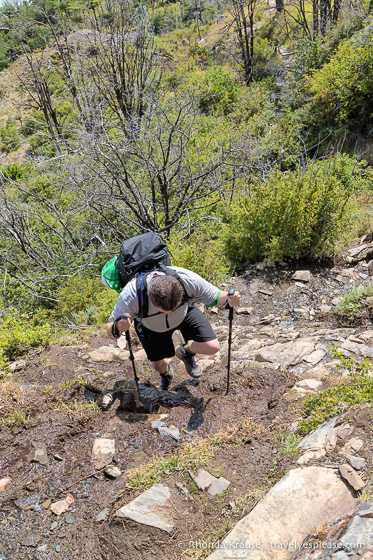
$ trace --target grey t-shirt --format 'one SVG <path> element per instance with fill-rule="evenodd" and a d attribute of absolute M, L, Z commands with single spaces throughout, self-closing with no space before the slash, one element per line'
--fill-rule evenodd
<path fill-rule="evenodd" d="M 169 267 L 177 272 L 191 301 L 208 305 L 212 304 L 218 297 L 220 290 L 197 274 L 184 268 L 174 267 Z M 143 318 L 142 325 L 151 330 L 157 332 L 163 332 L 177 327 L 183 320 L 187 312 L 188 306 L 188 302 L 169 314 L 159 312 L 149 300 L 148 316 Z M 130 313 L 131 317 L 139 320 L 139 305 L 136 287 L 136 279 L 132 279 L 123 289 L 119 296 L 114 309 L 109 318 L 109 322 L 113 321 L 121 315 L 125 313 Z M 158 270 L 149 273 L 147 277 L 148 284 L 155 275 L 163 275 L 163 272 Z"/>

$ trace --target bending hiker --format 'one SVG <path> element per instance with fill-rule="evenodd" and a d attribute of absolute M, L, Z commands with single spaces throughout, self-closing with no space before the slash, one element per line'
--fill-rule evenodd
<path fill-rule="evenodd" d="M 227 303 L 232 307 L 239 305 L 241 297 L 238 291 L 229 296 L 227 291 L 222 291 L 192 271 L 178 267 L 162 267 L 146 273 L 144 278 L 140 275 L 140 289 L 135 278 L 126 284 L 119 296 L 106 328 L 109 338 L 116 338 L 130 328 L 130 319 L 133 318 L 136 331 L 149 360 L 161 377 L 161 390 L 169 390 L 173 375 L 168 360 L 175 355 L 184 362 L 187 373 L 194 378 L 200 378 L 202 371 L 195 354 L 214 355 L 219 349 L 219 343 L 209 322 L 205 316 L 194 304 L 203 303 L 211 307 L 217 305 L 222 307 Z M 179 345 L 175 350 L 171 335 L 178 329 L 188 343 Z M 147 309 L 145 314 L 141 300 L 145 295 L 147 299 Z M 125 320 L 119 318 L 127 313 L 131 316 Z"/>

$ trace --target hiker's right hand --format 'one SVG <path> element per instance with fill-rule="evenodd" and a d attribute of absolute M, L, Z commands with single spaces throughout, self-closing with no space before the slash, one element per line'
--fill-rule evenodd
<path fill-rule="evenodd" d="M 130 316 L 129 315 L 127 319 L 121 318 L 117 322 L 117 327 L 121 335 L 122 334 L 129 330 L 131 323 L 130 318 L 132 317 Z"/>

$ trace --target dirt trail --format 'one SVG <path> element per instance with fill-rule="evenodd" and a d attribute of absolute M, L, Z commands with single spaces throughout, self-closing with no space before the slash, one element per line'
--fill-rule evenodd
<path fill-rule="evenodd" d="M 185 545 L 186 541 L 222 538 L 230 527 L 251 509 L 259 498 L 294 462 L 294 451 L 282 452 L 279 448 L 279 429 L 288 428 L 296 417 L 297 404 L 285 397 L 298 378 L 288 369 L 274 371 L 268 367 L 236 367 L 232 373 L 230 394 L 225 395 L 226 371 L 223 364 L 209 364 L 199 385 L 194 387 L 179 364 L 172 387 L 183 382 L 189 393 L 202 403 L 197 412 L 187 407 L 161 408 L 156 415 L 129 413 L 118 408 L 119 400 L 108 411 L 99 411 L 93 404 L 99 393 L 110 390 L 119 379 L 133 379 L 129 360 L 94 364 L 89 358 L 89 351 L 109 343 L 98 333 L 82 345 L 73 347 L 52 346 L 41 354 L 27 357 L 27 367 L 15 375 L 18 390 L 11 381 L 6 394 L 6 384 L 2 385 L 2 406 L 26 412 L 30 419 L 26 425 L 2 427 L 0 443 L 0 478 L 8 476 L 13 480 L 0 495 L 0 560 L 22 560 L 38 558 L 72 560 L 76 558 L 94 560 L 203 558 Z M 260 320 L 272 313 L 278 316 L 282 327 L 292 325 L 306 333 L 308 328 L 323 325 L 322 320 L 308 322 L 293 311 L 302 306 L 316 306 L 350 288 L 336 281 L 321 265 L 314 273 L 313 286 L 295 287 L 290 278 L 293 271 L 268 269 L 262 273 L 252 269 L 235 283 L 243 295 L 243 306 L 250 305 L 255 309 L 253 315 L 235 315 L 235 349 L 239 348 L 247 329 L 259 329 Z M 151 481 L 141 489 L 133 489 L 132 468 L 157 460 L 161 464 L 176 456 L 189 442 L 192 448 L 201 442 L 202 437 L 207 443 L 199 461 L 214 475 L 226 477 L 232 484 L 222 496 L 212 497 L 197 490 L 184 466 L 174 468 L 171 463 L 160 469 L 158 479 L 174 490 L 177 497 L 172 506 L 177 529 L 171 534 L 112 516 L 118 508 L 140 494 Z M 95 438 L 115 439 L 114 463 L 123 473 L 118 479 L 112 479 L 96 468 L 91 454 Z M 151 425 L 161 414 L 167 414 L 166 423 L 179 429 L 181 437 L 178 443 L 162 437 Z M 47 464 L 29 463 L 30 442 L 44 443 L 48 453 Z M 58 517 L 51 512 L 50 505 L 68 494 L 73 494 L 74 502 L 68 513 Z M 149 381 L 158 387 L 159 379 L 145 364 L 138 362 L 142 382 Z M 219 433 L 229 434 L 234 426 L 240 426 L 233 436 L 212 449 L 211 437 Z M 219 311 L 218 315 L 209 312 L 211 320 L 218 330 L 227 326 L 226 312 Z M 95 517 L 107 507 L 108 519 L 99 523 Z"/>

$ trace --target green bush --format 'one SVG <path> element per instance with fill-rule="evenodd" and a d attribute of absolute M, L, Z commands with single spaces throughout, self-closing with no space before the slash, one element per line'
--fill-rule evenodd
<path fill-rule="evenodd" d="M 319 257 L 333 254 L 337 241 L 348 224 L 350 189 L 336 174 L 331 162 L 326 161 L 310 165 L 305 172 L 298 171 L 283 173 L 276 171 L 261 185 L 258 180 L 251 186 L 249 194 L 243 198 L 237 197 L 233 203 L 227 225 L 223 232 L 226 255 L 235 266 L 249 262 L 256 261 L 265 257 L 275 261 L 285 258 Z"/>
<path fill-rule="evenodd" d="M 366 298 L 373 296 L 373 284 L 357 288 L 353 290 L 347 294 L 342 298 L 340 300 L 333 310 L 338 315 L 345 321 L 349 323 L 353 322 L 358 316 L 361 310 L 365 308 L 365 302 Z"/>
<path fill-rule="evenodd" d="M 372 92 L 373 88 L 373 25 L 371 24 L 362 31 L 355 34 L 353 38 L 340 45 L 331 60 L 309 78 L 309 85 L 311 96 L 312 111 L 315 121 L 318 122 L 352 126 L 358 124 L 364 126 L 373 116 Z"/>
<path fill-rule="evenodd" d="M 0 137 L 1 141 L 0 150 L 9 153 L 15 151 L 19 147 L 22 138 L 19 129 L 18 125 L 14 119 L 8 118 L 6 125 L 0 129 Z"/>
<path fill-rule="evenodd" d="M 2 320 L 0 324 L 0 368 L 2 368 L 10 361 L 15 359 L 26 352 L 31 348 L 46 345 L 51 340 L 52 334 L 52 329 L 46 314 L 41 311 L 32 316 L 25 314 L 18 314 L 15 310 L 7 314 Z"/>

